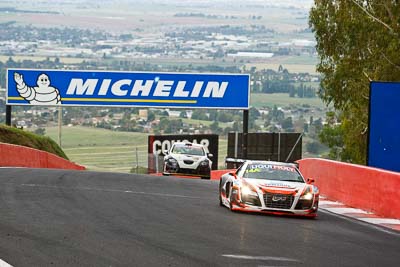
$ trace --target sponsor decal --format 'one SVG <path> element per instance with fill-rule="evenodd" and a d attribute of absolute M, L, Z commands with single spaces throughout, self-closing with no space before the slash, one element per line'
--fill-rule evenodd
<path fill-rule="evenodd" d="M 181 140 L 162 140 L 164 141 L 158 140 L 154 140 L 152 144 L 153 148 L 152 150 L 154 154 L 159 155 L 164 155 L 164 151 L 169 151 L 169 150 L 175 142 L 190 142 L 195 144 L 199 144 L 203 145 L 206 150 L 207 153 L 209 153 L 209 149 L 210 142 L 208 139 L 204 138 L 205 139 L 200 139 L 200 141 L 197 141 L 197 139 L 194 139 L 191 141 L 185 139 Z"/>
<path fill-rule="evenodd" d="M 272 201 L 276 202 L 281 201 L 286 201 L 287 197 L 285 196 L 277 195 L 273 195 L 272 200 Z"/>
<path fill-rule="evenodd" d="M 260 172 L 263 170 L 269 169 L 274 170 L 280 170 L 292 172 L 296 172 L 295 168 L 287 166 L 278 165 L 266 164 L 253 164 L 248 166 L 249 169 L 248 172 Z"/>
<path fill-rule="evenodd" d="M 283 183 L 265 183 L 267 184 L 263 184 L 262 186 L 267 187 L 275 187 L 290 188 L 294 188 L 293 186 Z"/>
<path fill-rule="evenodd" d="M 36 80 L 36 85 L 29 85 L 25 83 L 23 75 L 17 72 L 14 72 L 14 79 L 16 86 L 17 91 L 20 97 L 27 101 L 30 104 L 35 105 L 33 104 L 40 105 L 54 105 L 61 104 L 61 99 L 60 94 L 58 89 L 50 85 L 50 79 L 48 75 L 43 73 L 38 76 Z"/>

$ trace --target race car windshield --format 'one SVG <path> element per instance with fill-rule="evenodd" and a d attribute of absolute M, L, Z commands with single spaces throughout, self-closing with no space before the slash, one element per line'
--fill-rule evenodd
<path fill-rule="evenodd" d="M 301 176 L 295 168 L 288 166 L 268 164 L 249 164 L 246 169 L 242 178 L 261 179 L 273 180 L 286 181 L 298 182 L 305 183 Z"/>
<path fill-rule="evenodd" d="M 172 153 L 177 154 L 184 154 L 198 156 L 204 156 L 204 150 L 200 147 L 191 146 L 185 145 L 175 145 L 172 151 Z"/>

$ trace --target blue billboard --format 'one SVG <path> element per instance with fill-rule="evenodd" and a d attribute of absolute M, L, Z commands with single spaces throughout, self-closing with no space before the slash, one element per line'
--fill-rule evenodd
<path fill-rule="evenodd" d="M 399 161 L 400 146 L 400 83 L 380 82 L 371 82 L 370 87 L 369 129 L 367 162 L 368 166 L 380 168 L 388 170 L 400 172 L 400 159 Z"/>
<path fill-rule="evenodd" d="M 80 106 L 148 107 L 193 108 L 232 109 L 249 109 L 249 74 L 213 74 L 173 73 L 123 72 L 93 71 L 53 70 L 20 69 L 7 69 L 7 88 L 6 105 L 47 105 Z"/>

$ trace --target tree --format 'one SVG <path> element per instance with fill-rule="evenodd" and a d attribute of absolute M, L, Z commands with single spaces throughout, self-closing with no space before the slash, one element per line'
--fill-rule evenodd
<path fill-rule="evenodd" d="M 291 87 L 289 90 L 289 97 L 293 98 L 293 96 L 294 98 L 296 93 L 294 87 Z"/>
<path fill-rule="evenodd" d="M 293 132 L 293 124 L 292 117 L 289 117 L 285 118 L 282 122 L 282 128 L 288 132 Z"/>
<path fill-rule="evenodd" d="M 268 115 L 268 116 L 270 119 L 280 123 L 285 119 L 285 116 L 283 111 L 278 109 L 278 108 L 275 104 L 273 108 L 273 109 Z"/>
<path fill-rule="evenodd" d="M 171 133 L 175 134 L 179 133 L 179 130 L 182 129 L 183 125 L 183 123 L 181 119 L 177 119 L 179 120 L 170 120 L 165 129 L 165 133 Z"/>
<path fill-rule="evenodd" d="M 35 134 L 44 136 L 46 132 L 46 129 L 44 128 L 37 128 L 34 132 Z"/>
<path fill-rule="evenodd" d="M 400 26 L 398 22 L 400 18 L 400 5 L 398 1 L 384 0 L 315 0 L 315 4 L 310 13 L 310 26 L 316 37 L 317 43 L 316 49 L 319 55 L 320 61 L 317 67 L 318 72 L 322 73 L 320 96 L 326 104 L 332 103 L 335 109 L 340 112 L 341 125 L 329 125 L 335 132 L 334 136 L 341 135 L 343 142 L 343 146 L 339 154 L 340 159 L 364 165 L 366 161 L 369 93 L 369 81 L 398 81 L 400 77 Z M 329 143 L 330 135 L 326 135 L 325 144 Z M 324 126 L 324 130 L 330 129 Z"/>
<path fill-rule="evenodd" d="M 223 131 L 221 127 L 219 127 L 219 123 L 216 121 L 215 121 L 211 124 L 210 125 L 210 130 L 215 134 L 221 134 Z"/>
<path fill-rule="evenodd" d="M 149 109 L 148 114 L 147 121 L 150 122 L 154 120 L 155 120 L 156 117 L 154 112 L 150 110 Z"/>
<path fill-rule="evenodd" d="M 218 111 L 214 109 L 213 109 L 209 111 L 209 120 L 214 121 L 216 121 L 218 117 Z"/>
<path fill-rule="evenodd" d="M 220 122 L 229 122 L 233 121 L 233 114 L 231 112 L 225 111 L 220 111 L 218 114 L 217 120 Z"/>
<path fill-rule="evenodd" d="M 182 118 L 187 118 L 187 115 L 186 111 L 181 111 L 179 117 Z"/>
<path fill-rule="evenodd" d="M 318 142 L 316 141 L 312 141 L 307 143 L 306 144 L 306 151 L 308 151 L 310 153 L 316 154 L 320 154 L 321 152 L 324 148 L 325 147 Z"/>
<path fill-rule="evenodd" d="M 255 120 L 261 115 L 258 109 L 253 107 L 252 106 L 249 110 L 249 117 L 251 120 Z"/>
<path fill-rule="evenodd" d="M 209 119 L 207 115 L 205 110 L 199 109 L 195 109 L 197 110 L 194 110 L 192 114 L 191 119 L 196 120 L 207 120 Z"/>

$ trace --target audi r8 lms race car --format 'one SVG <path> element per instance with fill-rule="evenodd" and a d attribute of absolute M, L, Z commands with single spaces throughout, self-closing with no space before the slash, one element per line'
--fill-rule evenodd
<path fill-rule="evenodd" d="M 319 189 L 313 184 L 313 179 L 305 179 L 297 168 L 295 164 L 266 161 L 261 161 L 243 160 L 243 164 L 235 171 L 223 175 L 220 180 L 219 189 L 219 200 L 221 206 L 225 206 L 234 211 L 242 211 L 266 213 L 284 215 L 294 215 L 311 217 L 315 217 L 317 214 L 319 198 Z"/>
<path fill-rule="evenodd" d="M 212 162 L 208 157 L 212 157 L 212 154 L 208 154 L 206 149 L 203 145 L 185 142 L 175 142 L 171 147 L 169 151 L 165 151 L 163 175 L 178 174 L 199 176 L 203 179 L 210 179 L 210 177 Z"/>

